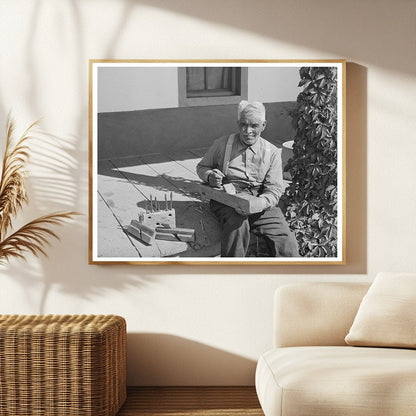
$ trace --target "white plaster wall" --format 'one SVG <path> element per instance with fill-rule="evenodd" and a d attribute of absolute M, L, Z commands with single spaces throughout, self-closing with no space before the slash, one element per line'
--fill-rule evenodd
<path fill-rule="evenodd" d="M 140 69 L 128 66 L 100 67 L 97 72 L 97 88 L 99 92 L 97 99 L 98 112 L 130 111 L 137 110 L 178 107 L 178 72 L 176 67 L 140 67 Z"/>
<path fill-rule="evenodd" d="M 414 166 L 416 118 L 415 0 L 378 0 L 376 8 L 373 0 L 343 2 L 330 0 L 259 1 L 255 2 L 224 1 L 138 0 L 1 0 L 0 5 L 0 125 L 3 132 L 7 113 L 12 109 L 20 131 L 40 116 L 43 133 L 32 145 L 32 162 L 30 168 L 30 204 L 17 224 L 41 214 L 60 209 L 73 209 L 83 213 L 72 224 L 58 229 L 62 240 L 48 249 L 49 259 L 28 257 L 26 261 L 14 261 L 0 269 L 0 312 L 5 313 L 115 313 L 124 316 L 128 323 L 128 384 L 252 384 L 257 356 L 271 346 L 271 316 L 273 290 L 282 284 L 304 281 L 370 281 L 380 271 L 415 271 L 416 199 L 416 170 Z M 173 58 L 288 59 L 347 58 L 347 69 L 347 264 L 343 266 L 233 266 L 88 266 L 88 62 L 89 58 L 100 59 Z"/>
<path fill-rule="evenodd" d="M 265 103 L 274 102 L 296 101 L 298 95 L 301 89 L 297 87 L 300 78 L 299 73 L 299 69 L 294 67 L 282 67 L 278 68 L 262 67 L 249 68 L 248 75 L 248 83 L 249 87 L 248 92 L 248 101 L 261 101 Z"/>
<path fill-rule="evenodd" d="M 137 64 L 135 68 L 131 63 L 108 63 L 97 70 L 97 112 L 110 112 L 165 108 L 178 108 L 178 68 L 167 65 L 150 67 L 148 63 Z M 297 86 L 299 82 L 299 69 L 292 67 L 271 68 L 267 67 L 248 67 L 248 97 L 250 101 L 274 102 L 295 101 L 300 90 Z"/>

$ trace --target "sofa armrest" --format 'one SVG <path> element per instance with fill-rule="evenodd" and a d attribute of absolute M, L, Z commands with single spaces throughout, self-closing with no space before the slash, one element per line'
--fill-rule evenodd
<path fill-rule="evenodd" d="M 346 345 L 344 339 L 350 328 L 362 299 L 369 287 L 370 283 L 305 283 L 283 286 L 276 290 L 274 302 L 274 337 L 273 342 L 275 348 L 279 347 L 324 345 L 341 346 Z"/>

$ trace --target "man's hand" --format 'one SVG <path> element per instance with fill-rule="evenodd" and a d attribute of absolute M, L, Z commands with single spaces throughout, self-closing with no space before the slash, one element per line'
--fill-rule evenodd
<path fill-rule="evenodd" d="M 208 181 L 211 187 L 221 187 L 223 179 L 226 176 L 218 169 L 214 169 L 210 174 L 208 177 Z"/>
<path fill-rule="evenodd" d="M 260 197 L 260 198 L 262 201 L 262 209 L 265 210 L 271 207 L 271 205 L 267 199 L 263 197 Z"/>

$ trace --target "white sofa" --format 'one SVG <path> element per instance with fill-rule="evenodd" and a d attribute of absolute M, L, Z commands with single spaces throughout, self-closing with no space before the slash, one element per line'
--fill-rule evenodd
<path fill-rule="evenodd" d="M 355 318 L 361 302 L 370 285 L 357 283 L 307 283 L 284 286 L 278 289 L 275 294 L 274 321 L 274 348 L 262 355 L 259 359 L 256 372 L 256 389 L 261 406 L 266 416 L 366 416 L 416 416 L 416 349 L 349 346 L 344 340 Z M 409 327 L 416 337 L 416 327 Z"/>

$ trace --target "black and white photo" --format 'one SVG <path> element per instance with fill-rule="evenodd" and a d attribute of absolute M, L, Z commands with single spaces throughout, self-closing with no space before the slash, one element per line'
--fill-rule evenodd
<path fill-rule="evenodd" d="M 345 260 L 345 165 L 345 60 L 291 61 L 92 61 L 90 67 L 90 263 L 185 264 L 343 264 Z"/>

